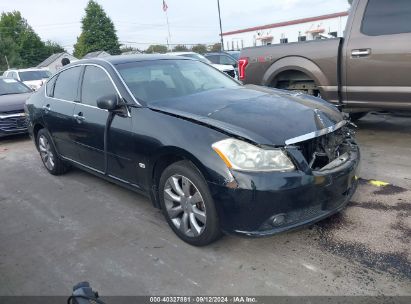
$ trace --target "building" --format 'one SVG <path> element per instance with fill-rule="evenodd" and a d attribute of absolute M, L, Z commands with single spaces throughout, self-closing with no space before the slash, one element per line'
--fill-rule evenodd
<path fill-rule="evenodd" d="M 345 26 L 348 16 L 348 12 L 339 12 L 315 17 L 311 17 L 259 26 L 237 30 L 222 33 L 224 40 L 224 50 L 239 50 L 245 47 L 257 46 L 273 44 L 294 42 L 334 37 L 342 37 Z"/>
<path fill-rule="evenodd" d="M 66 58 L 71 62 L 78 60 L 77 58 L 71 55 L 66 52 L 60 52 L 62 53 L 57 53 L 53 54 L 46 59 L 38 65 L 37 64 L 37 68 L 46 68 L 51 72 L 53 73 L 59 70 L 63 65 L 62 66 L 62 61 L 65 57 Z"/>
<path fill-rule="evenodd" d="M 110 54 L 104 51 L 94 51 L 96 52 L 91 52 L 86 54 L 82 59 L 88 59 L 93 58 L 104 57 L 111 56 Z"/>

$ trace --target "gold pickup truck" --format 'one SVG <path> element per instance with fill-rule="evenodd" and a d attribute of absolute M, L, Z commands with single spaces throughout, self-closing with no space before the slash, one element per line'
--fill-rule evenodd
<path fill-rule="evenodd" d="M 302 91 L 322 98 L 340 106 L 356 120 L 370 110 L 399 111 L 411 111 L 411 0 L 405 0 L 389 1 L 385 0 L 354 0 L 350 10 L 349 16 L 343 38 L 330 39 L 246 48 L 242 50 L 239 61 L 239 78 L 245 84 L 256 84 L 283 89 Z"/>

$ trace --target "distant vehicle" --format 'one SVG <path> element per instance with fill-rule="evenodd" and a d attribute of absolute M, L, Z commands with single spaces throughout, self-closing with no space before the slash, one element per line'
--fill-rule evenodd
<path fill-rule="evenodd" d="M 28 87 L 16 79 L 3 77 L 0 76 L 0 137 L 14 134 L 25 133 L 27 132 L 27 127 L 26 118 L 24 110 L 24 104 L 33 91 Z"/>
<path fill-rule="evenodd" d="M 28 69 L 10 69 L 4 72 L 2 76 L 14 78 L 22 82 L 29 87 L 35 91 L 39 89 L 52 74 L 48 69 L 41 69 L 32 68 Z"/>
<path fill-rule="evenodd" d="M 233 57 L 238 61 L 238 60 L 240 56 L 241 51 L 224 51 Z"/>
<path fill-rule="evenodd" d="M 358 182 L 356 174 L 360 159 L 359 149 L 347 122 L 336 107 L 318 98 L 254 85 L 243 85 L 209 65 L 191 58 L 162 55 L 129 55 L 77 61 L 60 70 L 37 92 L 32 95 L 26 103 L 30 132 L 46 169 L 53 175 L 64 174 L 71 165 L 150 197 L 154 206 L 160 208 L 172 230 L 183 240 L 193 245 L 206 245 L 217 239 L 222 231 L 247 236 L 266 236 L 314 223 L 343 209 L 355 191 Z"/>
<path fill-rule="evenodd" d="M 237 68 L 238 64 L 237 59 L 231 55 L 225 52 L 210 52 L 212 53 L 207 53 L 203 55 L 213 63 L 216 64 L 230 65 L 236 68 Z"/>
<path fill-rule="evenodd" d="M 228 64 L 218 64 L 214 63 L 202 55 L 194 52 L 169 52 L 171 53 L 167 53 L 167 55 L 181 56 L 196 59 L 213 66 L 219 70 L 227 74 L 231 77 L 237 79 L 238 79 L 238 76 L 236 71 L 232 65 Z"/>
<path fill-rule="evenodd" d="M 405 0 L 389 1 L 385 0 L 355 0 L 352 4 L 343 38 L 324 39 L 302 42 L 245 48 L 241 52 L 241 57 L 239 61 L 239 78 L 246 84 L 255 84 L 290 90 L 300 91 L 321 97 L 326 100 L 342 107 L 344 111 L 349 112 L 353 119 L 359 119 L 369 111 L 398 111 L 411 110 L 411 82 L 410 78 L 411 64 L 411 0 Z"/>

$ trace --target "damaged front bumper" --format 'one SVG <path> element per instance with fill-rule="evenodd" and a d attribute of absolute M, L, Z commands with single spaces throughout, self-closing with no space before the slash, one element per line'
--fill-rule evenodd
<path fill-rule="evenodd" d="M 235 183 L 230 183 L 229 186 L 209 183 L 219 216 L 222 228 L 225 232 L 247 236 L 258 237 L 267 236 L 311 224 L 327 217 L 343 209 L 357 188 L 357 172 L 360 160 L 360 151 L 354 140 L 344 141 L 343 149 L 338 157 L 320 168 L 310 168 L 310 160 L 304 155 L 304 151 L 298 147 L 290 147 L 287 151 L 295 162 L 298 170 L 291 172 L 232 172 Z"/>

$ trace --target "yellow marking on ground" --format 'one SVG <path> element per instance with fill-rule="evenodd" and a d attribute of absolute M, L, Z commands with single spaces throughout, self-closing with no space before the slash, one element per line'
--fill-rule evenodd
<path fill-rule="evenodd" d="M 374 186 L 380 187 L 384 186 L 389 185 L 389 183 L 382 181 L 374 180 L 370 180 L 369 183 L 370 184 Z"/>

